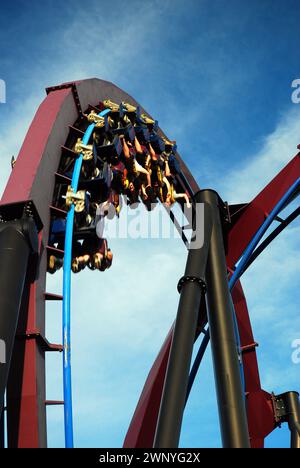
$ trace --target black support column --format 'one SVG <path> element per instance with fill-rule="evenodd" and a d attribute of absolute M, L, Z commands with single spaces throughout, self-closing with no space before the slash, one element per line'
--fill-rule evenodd
<path fill-rule="evenodd" d="M 4 395 L 7 383 L 10 364 L 17 326 L 20 306 L 30 253 L 37 251 L 38 240 L 37 231 L 34 221 L 30 218 L 27 218 L 14 221 L 0 223 L 0 338 L 2 345 L 2 353 L 5 346 L 5 362 L 0 363 L 0 415 L 3 410 L 3 405 Z"/>
<path fill-rule="evenodd" d="M 300 410 L 299 393 L 294 391 L 290 391 L 275 397 L 275 406 L 277 413 L 278 419 L 283 422 L 287 422 L 291 433 L 291 448 L 300 448 Z"/>
<path fill-rule="evenodd" d="M 220 422 L 223 447 L 230 448 L 249 448 L 249 438 L 246 411 L 242 386 L 235 333 L 228 282 L 226 261 L 220 211 L 220 205 L 221 201 L 217 193 L 211 190 L 205 190 L 200 193 L 200 200 L 210 205 L 213 219 L 213 226 L 209 253 L 208 257 L 206 274 L 207 292 L 206 296 L 213 362 Z"/>
<path fill-rule="evenodd" d="M 2 408 L 2 412 L 0 415 L 0 449 L 5 447 L 5 437 L 4 420 L 5 422 L 4 415 L 4 404 L 3 401 L 1 405 L 0 405 Z"/>
<path fill-rule="evenodd" d="M 300 448 L 300 411 L 299 394 L 296 392 L 289 392 L 285 394 L 286 409 L 287 411 L 287 417 L 289 428 L 291 432 L 291 448 Z"/>
<path fill-rule="evenodd" d="M 154 443 L 154 448 L 173 448 L 178 447 L 181 427 L 187 392 L 189 373 L 201 299 L 205 291 L 205 284 L 204 280 L 212 226 L 210 206 L 198 205 L 195 218 L 194 231 L 195 236 L 190 246 L 185 273 L 179 284 L 180 300 L 174 330 L 161 403 Z M 195 202 L 199 204 L 199 198 L 195 196 Z"/>

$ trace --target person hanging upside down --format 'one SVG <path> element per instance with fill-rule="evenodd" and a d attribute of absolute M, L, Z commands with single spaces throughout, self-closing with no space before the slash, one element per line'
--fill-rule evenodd
<path fill-rule="evenodd" d="M 127 169 L 127 173 L 137 178 L 139 174 L 145 174 L 147 178 L 147 186 L 151 186 L 151 179 L 150 172 L 140 164 L 138 162 L 136 158 L 136 152 L 143 153 L 143 151 L 136 137 L 134 141 L 135 145 L 135 148 L 133 148 L 131 142 L 125 140 L 125 136 L 121 136 L 120 139 L 123 147 L 124 161 L 125 168 Z M 138 152 L 137 150 L 138 147 Z"/>
<path fill-rule="evenodd" d="M 169 181 L 166 182 L 167 188 L 168 190 L 166 195 L 165 202 L 164 202 L 167 207 L 171 207 L 177 200 L 182 198 L 184 199 L 188 209 L 192 206 L 191 205 L 188 195 L 185 193 L 180 193 L 178 194 L 175 189 L 173 183 L 170 184 Z M 167 180 L 168 179 L 164 178 L 165 179 Z"/>
<path fill-rule="evenodd" d="M 83 270 L 87 265 L 89 261 L 89 256 L 88 254 L 84 252 L 83 245 L 79 241 L 75 241 L 73 244 L 72 249 L 72 261 L 71 268 L 74 273 L 77 273 Z"/>
<path fill-rule="evenodd" d="M 81 271 L 87 266 L 92 270 L 97 269 L 101 271 L 105 271 L 106 269 L 110 268 L 113 259 L 113 255 L 111 251 L 108 247 L 107 240 L 95 237 L 91 239 L 85 239 L 82 244 L 78 241 L 73 244 L 73 256 L 71 269 L 75 274 Z"/>
<path fill-rule="evenodd" d="M 105 271 L 105 270 L 110 268 L 112 264 L 113 256 L 112 252 L 110 248 L 108 248 L 108 244 L 106 239 L 98 239 L 98 244 L 96 249 L 91 256 L 91 258 L 89 266 L 91 269 L 97 269 L 101 271 Z"/>
<path fill-rule="evenodd" d="M 63 264 L 63 258 L 61 257 L 59 257 L 51 253 L 48 259 L 47 271 L 52 274 L 53 274 L 61 268 L 62 268 Z M 57 249 L 62 250 L 64 249 L 64 244 L 61 240 L 57 245 Z"/>
<path fill-rule="evenodd" d="M 108 200 L 98 205 L 96 212 L 95 222 L 96 228 L 96 233 L 98 237 L 98 238 L 102 239 L 104 231 L 105 223 L 104 219 L 107 215 L 109 211 L 111 204 L 112 203 Z"/>

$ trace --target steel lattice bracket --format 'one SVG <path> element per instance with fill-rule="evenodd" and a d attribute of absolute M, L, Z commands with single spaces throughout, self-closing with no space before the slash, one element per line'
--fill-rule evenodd
<path fill-rule="evenodd" d="M 297 392 L 288 392 L 278 395 L 272 394 L 272 399 L 274 411 L 274 415 L 276 423 L 280 426 L 284 422 L 289 422 L 289 419 L 293 412 L 291 409 L 291 399 L 299 402 L 299 396 Z"/>
<path fill-rule="evenodd" d="M 76 192 L 75 193 L 71 186 L 68 186 L 68 189 L 66 195 L 66 205 L 69 209 L 73 203 L 75 206 L 75 212 L 81 212 L 84 210 L 86 203 L 86 191 L 84 190 L 80 190 Z"/>
<path fill-rule="evenodd" d="M 291 433 L 291 448 L 300 448 L 300 408 L 299 395 L 296 391 L 291 391 L 276 396 L 273 393 L 272 397 L 274 412 L 275 420 L 277 425 L 280 426 L 282 422 L 287 422 Z"/>
<path fill-rule="evenodd" d="M 90 123 L 94 123 L 96 128 L 103 128 L 105 125 L 105 119 L 104 117 L 99 115 L 93 110 L 90 110 L 92 111 L 88 114 L 87 119 Z"/>
<path fill-rule="evenodd" d="M 93 149 L 93 145 L 85 145 L 79 137 L 78 139 L 74 149 L 75 153 L 80 154 L 82 154 L 84 162 L 85 161 L 89 161 L 93 159 L 94 157 Z"/>

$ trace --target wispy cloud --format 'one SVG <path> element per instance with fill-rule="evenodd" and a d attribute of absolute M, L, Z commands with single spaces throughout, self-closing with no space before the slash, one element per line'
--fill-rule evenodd
<path fill-rule="evenodd" d="M 10 161 L 12 156 L 16 157 L 19 151 L 37 107 L 41 98 L 36 95 L 32 94 L 32 96 L 28 97 L 23 100 L 22 107 L 14 112 L 13 115 L 9 116 L 9 120 L 1 122 L 0 130 L 1 152 L 0 159 L 1 163 L 0 184 L 0 195 L 4 189 L 10 173 L 11 171 Z"/>
<path fill-rule="evenodd" d="M 244 160 L 239 161 L 234 167 L 226 176 L 221 177 L 216 181 L 220 191 L 230 203 L 250 201 L 271 180 L 275 177 L 278 172 L 287 164 L 298 151 L 297 146 L 300 142 L 300 108 L 294 105 L 289 111 L 282 115 L 275 129 L 271 134 L 267 135 L 261 143 L 261 149 L 255 154 L 250 155 Z"/>

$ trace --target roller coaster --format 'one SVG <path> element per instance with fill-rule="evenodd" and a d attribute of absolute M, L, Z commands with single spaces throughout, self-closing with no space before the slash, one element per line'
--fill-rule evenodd
<path fill-rule="evenodd" d="M 207 346 L 211 344 L 220 425 L 223 447 L 238 448 L 263 448 L 266 437 L 281 424 L 287 423 L 291 433 L 291 447 L 300 449 L 300 409 L 298 392 L 290 391 L 277 395 L 261 389 L 255 341 L 240 277 L 279 234 L 300 215 L 299 206 L 284 219 L 279 215 L 300 193 L 300 151 L 252 201 L 237 205 L 227 204 L 213 189 L 200 189 L 192 174 L 178 153 L 176 143 L 165 135 L 154 118 L 133 98 L 110 82 L 97 79 L 90 79 L 47 88 L 47 95 L 37 111 L 16 160 L 12 160 L 12 170 L 0 203 L 0 339 L 5 345 L 5 352 L 0 364 L 0 383 L 1 447 L 20 448 L 47 448 L 46 406 L 60 404 L 64 406 L 65 447 L 74 447 L 71 372 L 71 272 L 79 274 L 85 267 L 103 272 L 112 266 L 113 256 L 108 239 L 104 238 L 104 226 L 111 218 L 120 216 L 124 202 L 134 210 L 141 202 L 150 213 L 160 203 L 165 208 L 187 249 L 186 271 L 177 284 L 180 297 L 177 315 L 150 371 L 134 413 L 124 441 L 124 448 L 178 448 L 184 409 Z M 46 400 L 45 355 L 49 352 L 62 352 L 64 401 Z M 45 312 L 47 301 L 62 301 L 62 344 L 51 343 L 46 339 Z M 46 274 L 54 274 L 63 267 L 62 296 L 46 291 Z M 174 206 L 181 207 L 188 225 L 179 222 Z M 196 358 L 192 361 L 195 342 L 199 343 Z M 187 234 L 187 228 L 192 231 L 191 238 Z"/>

